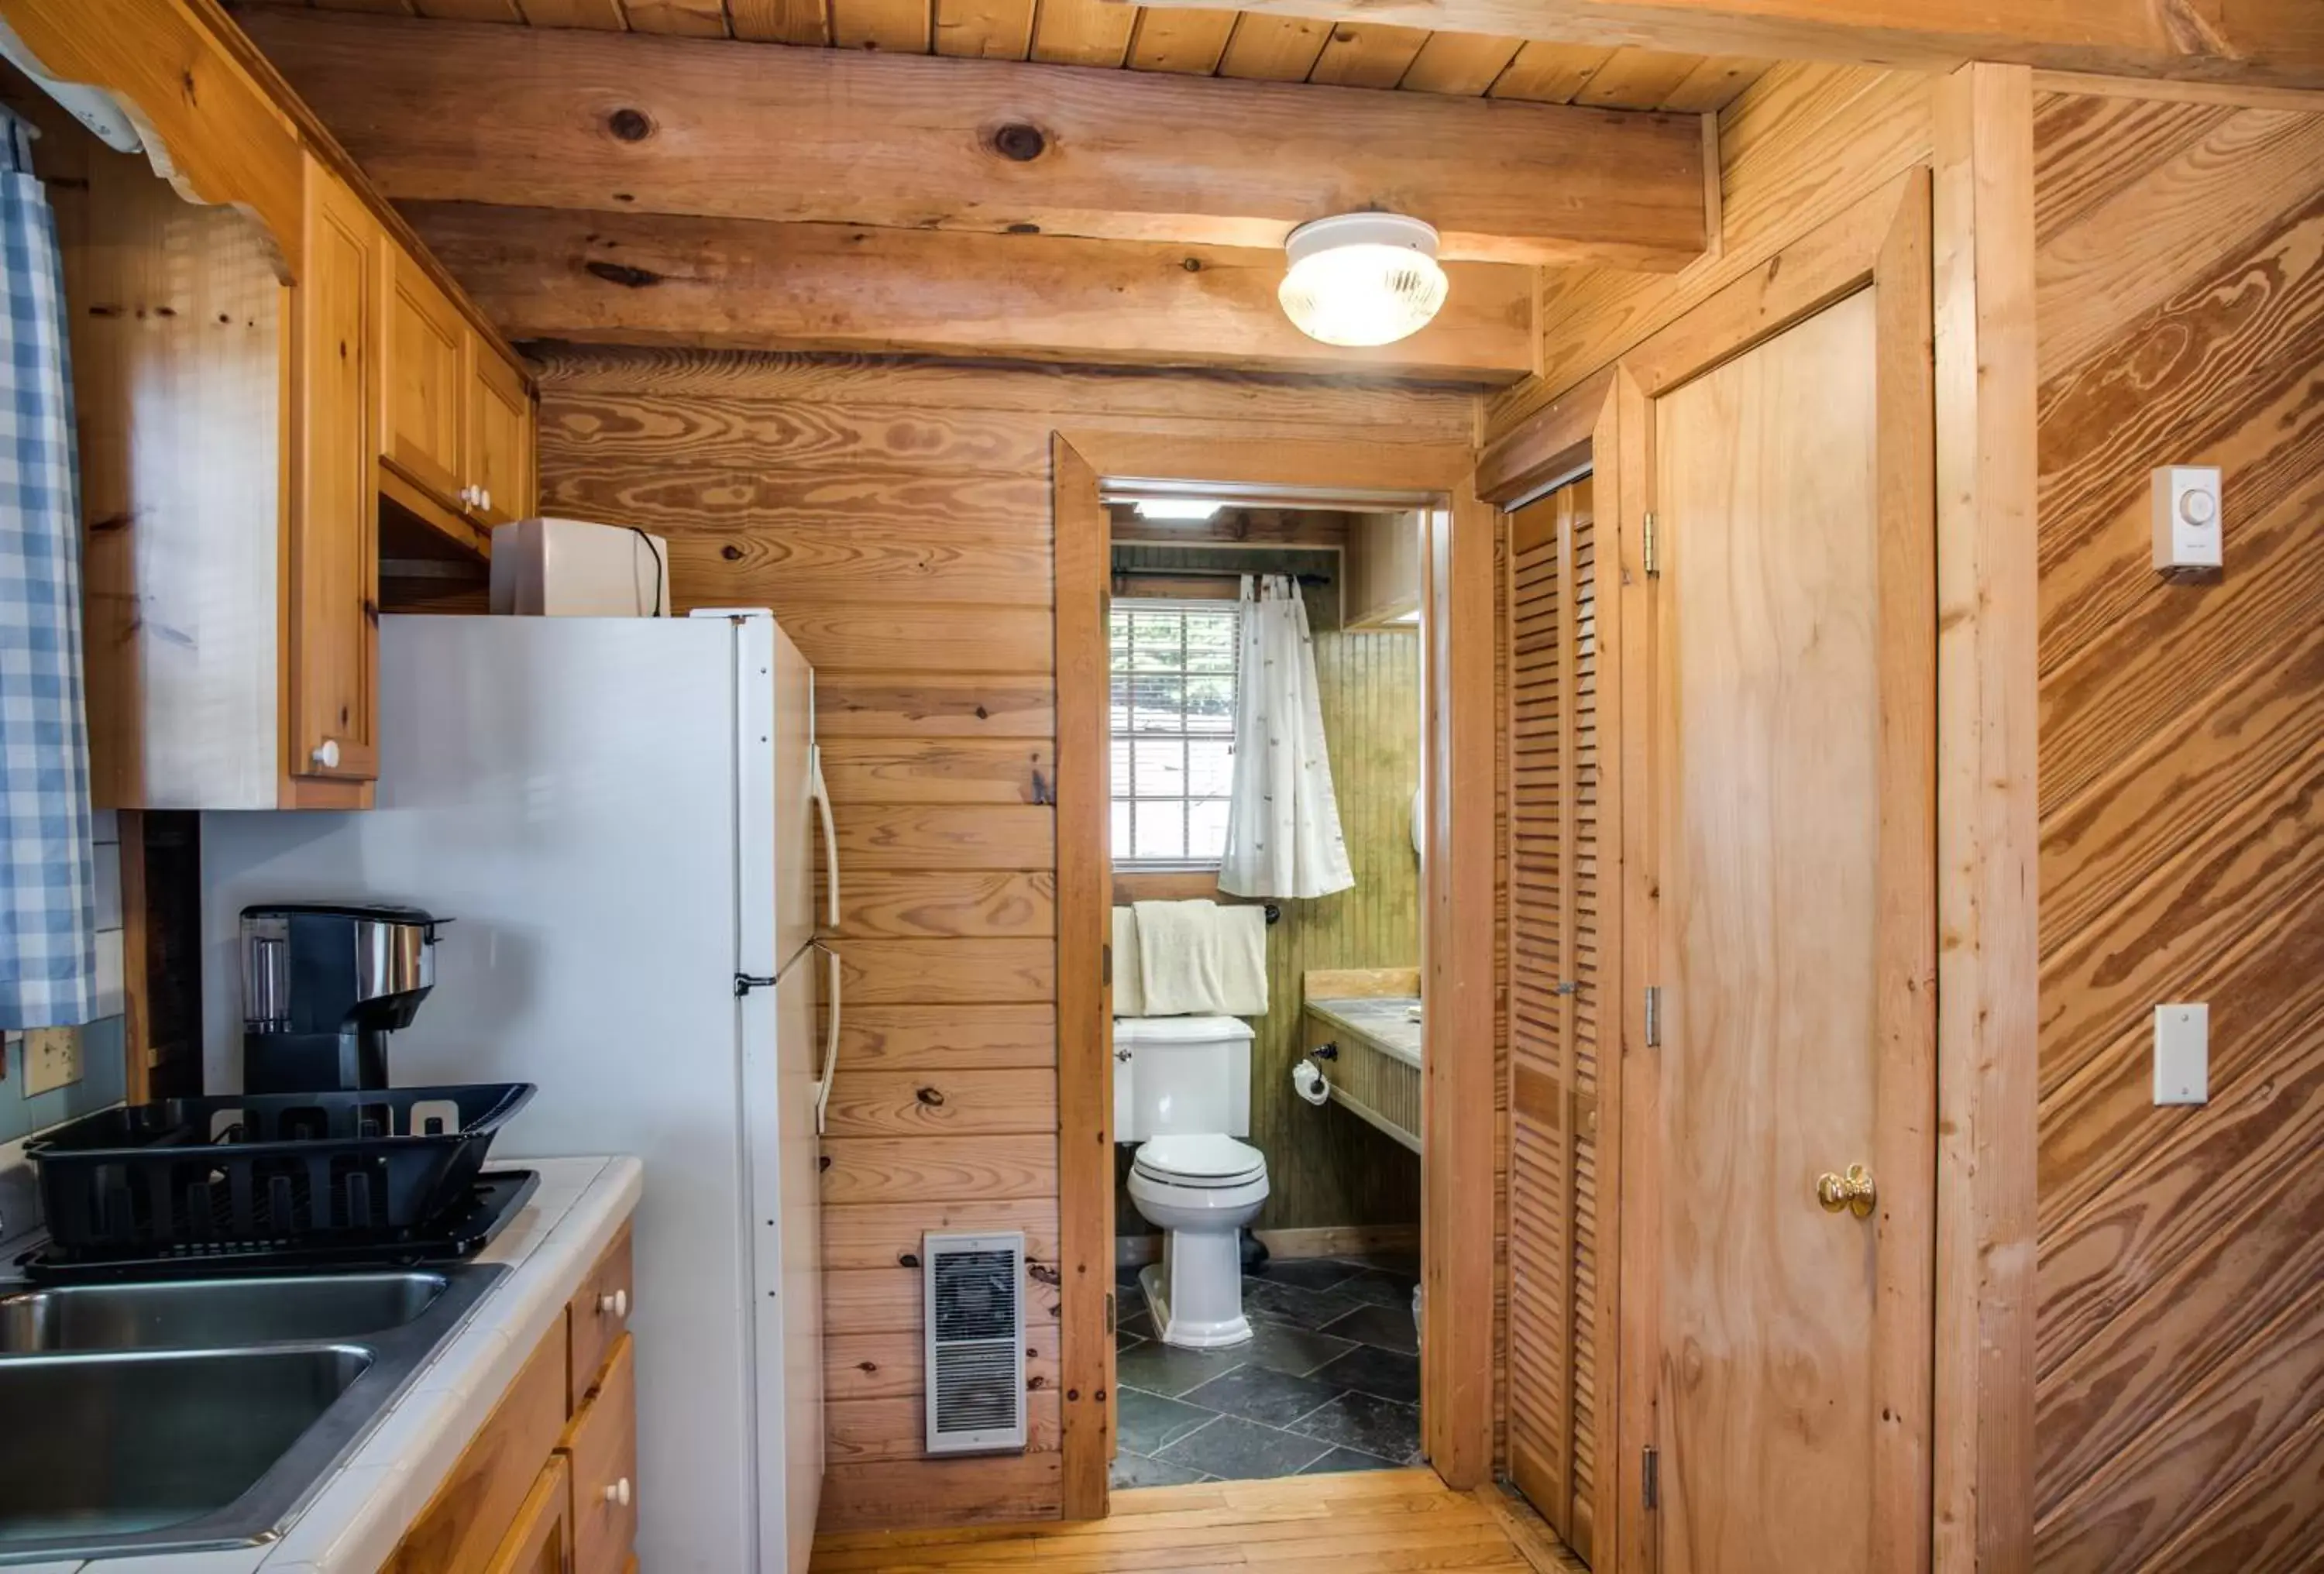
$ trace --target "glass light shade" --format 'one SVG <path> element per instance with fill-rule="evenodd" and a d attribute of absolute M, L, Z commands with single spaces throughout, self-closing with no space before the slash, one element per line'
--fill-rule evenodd
<path fill-rule="evenodd" d="M 1423 221 L 1400 215 L 1366 213 L 1334 216 L 1299 226 L 1286 242 L 1290 266 L 1277 290 L 1279 302 L 1295 327 L 1319 342 L 1351 347 L 1382 345 L 1407 337 L 1431 321 L 1446 300 L 1449 281 L 1435 257 L 1437 233 Z"/>

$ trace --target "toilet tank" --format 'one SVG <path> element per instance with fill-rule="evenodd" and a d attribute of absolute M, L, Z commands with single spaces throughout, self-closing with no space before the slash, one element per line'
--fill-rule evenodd
<path fill-rule="evenodd" d="M 1139 1142 L 1156 1136 L 1202 1132 L 1242 1137 L 1249 1135 L 1252 1028 L 1244 1021 L 1228 1017 L 1120 1017 L 1113 1024 L 1115 1063 L 1114 1100 L 1115 1137 L 1118 1142 Z"/>

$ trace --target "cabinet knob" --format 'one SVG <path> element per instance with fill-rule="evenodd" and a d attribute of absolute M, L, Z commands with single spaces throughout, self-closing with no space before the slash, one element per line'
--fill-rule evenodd
<path fill-rule="evenodd" d="M 488 511 L 492 509 L 491 494 L 488 488 L 480 487 L 478 507 Z"/>
<path fill-rule="evenodd" d="M 336 740 L 327 738 L 310 752 L 312 763 L 324 769 L 335 769 L 340 765 L 341 754 L 339 745 Z"/>
<path fill-rule="evenodd" d="M 602 1294 L 598 1299 L 597 1308 L 600 1314 L 625 1320 L 629 1310 L 629 1297 L 625 1289 L 618 1289 L 613 1292 Z"/>
<path fill-rule="evenodd" d="M 632 1490 L 630 1479 L 624 1477 L 613 1483 L 608 1484 L 601 1489 L 604 1501 L 610 1505 L 617 1505 L 622 1507 L 628 1507 L 632 1501 Z"/>

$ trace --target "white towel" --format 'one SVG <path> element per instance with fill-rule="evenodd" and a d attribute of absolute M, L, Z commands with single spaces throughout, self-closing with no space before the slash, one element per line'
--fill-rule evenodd
<path fill-rule="evenodd" d="M 1265 1015 L 1268 1008 L 1263 909 L 1255 906 L 1226 907 L 1201 899 L 1172 902 L 1140 902 L 1134 904 L 1144 1016 L 1211 1014 L 1245 1017 Z"/>
<path fill-rule="evenodd" d="M 1135 912 L 1130 906 L 1116 906 L 1112 909 L 1111 967 L 1112 975 L 1111 1012 L 1116 1018 L 1146 1016 L 1138 929 Z"/>

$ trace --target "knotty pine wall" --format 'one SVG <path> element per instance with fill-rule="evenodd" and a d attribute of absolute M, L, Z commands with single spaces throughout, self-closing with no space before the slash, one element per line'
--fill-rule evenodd
<path fill-rule="evenodd" d="M 1466 391 L 1228 376 L 535 345 L 542 382 L 540 460 L 543 511 L 640 526 L 669 536 L 676 604 L 769 604 L 817 668 L 818 721 L 842 848 L 845 1015 L 825 1170 L 829 1469 L 823 1515 L 829 1527 L 1032 1517 L 1057 1511 L 1056 1071 L 1050 436 L 1054 429 L 1138 429 L 1187 437 L 1351 437 L 1387 444 L 1470 440 L 1475 401 Z M 1023 1228 L 1034 1264 L 1028 1373 L 1034 1445 L 1025 1456 L 923 1460 L 918 1251 L 924 1229 Z"/>
<path fill-rule="evenodd" d="M 2035 118 L 2041 414 L 2041 1063 L 2036 1564 L 2048 1574 L 2146 1570 L 2293 1571 L 2324 1563 L 2324 113 L 2043 94 Z M 2169 585 L 2152 571 L 2147 473 L 2170 462 L 2223 465 L 2227 570 L 2213 584 Z M 2155 1109 L 2149 1091 L 2153 1004 L 2209 1001 L 2212 1099 L 2207 1107 Z"/>

